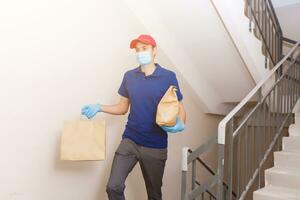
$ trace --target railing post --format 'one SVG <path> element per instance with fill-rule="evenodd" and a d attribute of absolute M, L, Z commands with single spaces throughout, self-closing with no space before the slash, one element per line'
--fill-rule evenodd
<path fill-rule="evenodd" d="M 188 152 L 189 148 L 188 147 L 184 147 L 182 150 L 182 167 L 181 165 L 182 170 L 182 174 L 181 191 L 181 200 L 188 200 L 186 199 L 187 193 L 187 179 L 188 163 Z"/>
<path fill-rule="evenodd" d="M 217 173 L 219 177 L 218 178 L 218 183 L 217 196 L 217 200 L 223 200 L 224 198 L 223 193 L 224 195 L 223 181 L 224 173 L 223 175 L 224 167 L 224 151 L 225 145 L 223 144 L 218 144 L 218 168 Z"/>
<path fill-rule="evenodd" d="M 192 163 L 192 190 L 194 190 L 196 186 L 195 182 L 196 184 L 196 160 L 193 160 Z M 196 200 L 194 198 L 191 200 Z"/>
<path fill-rule="evenodd" d="M 249 21 L 249 32 L 253 31 L 252 30 L 252 0 L 247 0 L 248 5 L 248 9 Z"/>
<path fill-rule="evenodd" d="M 233 149 L 233 140 L 234 122 L 234 118 L 233 118 L 229 121 L 228 128 L 228 136 L 227 149 L 228 155 L 227 160 L 228 158 L 227 167 L 227 174 L 228 184 L 227 182 L 228 187 L 227 196 L 228 196 L 228 200 L 232 200 L 232 171 L 233 164 L 232 166 Z"/>

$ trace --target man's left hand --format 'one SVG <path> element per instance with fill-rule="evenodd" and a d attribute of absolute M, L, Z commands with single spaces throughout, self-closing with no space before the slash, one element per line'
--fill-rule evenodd
<path fill-rule="evenodd" d="M 173 126 L 160 126 L 161 128 L 167 132 L 172 133 L 180 132 L 184 130 L 185 128 L 185 124 L 181 121 L 179 117 L 177 116 L 176 120 L 176 124 Z"/>

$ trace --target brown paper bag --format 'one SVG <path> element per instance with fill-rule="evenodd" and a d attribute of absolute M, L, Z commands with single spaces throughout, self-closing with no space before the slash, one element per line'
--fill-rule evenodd
<path fill-rule="evenodd" d="M 178 114 L 179 108 L 179 103 L 177 98 L 176 89 L 177 91 L 176 86 L 172 85 L 171 85 L 166 92 L 160 101 L 157 108 L 156 119 L 156 123 L 161 126 L 174 126 L 176 123 L 176 118 Z"/>
<path fill-rule="evenodd" d="M 72 120 L 64 122 L 63 132 L 61 140 L 61 154 L 60 156 L 61 160 L 83 161 L 84 160 L 104 160 L 106 155 L 105 151 L 106 143 L 105 135 L 106 130 L 105 125 L 105 120 L 86 120 L 80 119 L 78 120 Z"/>

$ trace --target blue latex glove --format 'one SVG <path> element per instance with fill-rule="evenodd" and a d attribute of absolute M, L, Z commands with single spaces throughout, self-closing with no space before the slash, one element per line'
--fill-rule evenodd
<path fill-rule="evenodd" d="M 99 104 L 90 104 L 88 105 L 84 105 L 86 106 L 82 107 L 81 112 L 81 114 L 86 116 L 89 119 L 93 118 L 98 112 L 101 112 L 101 105 Z"/>
<path fill-rule="evenodd" d="M 167 132 L 172 133 L 180 132 L 184 130 L 185 129 L 185 125 L 184 124 L 180 119 L 178 116 L 176 119 L 176 124 L 173 126 L 160 126 L 161 128 Z"/>

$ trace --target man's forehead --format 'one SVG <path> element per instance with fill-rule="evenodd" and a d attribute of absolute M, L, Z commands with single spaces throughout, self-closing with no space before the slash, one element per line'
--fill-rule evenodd
<path fill-rule="evenodd" d="M 136 48 L 143 47 L 151 46 L 152 45 L 141 42 L 137 42 L 136 47 Z"/>

